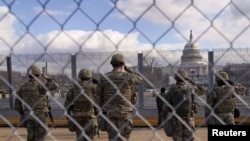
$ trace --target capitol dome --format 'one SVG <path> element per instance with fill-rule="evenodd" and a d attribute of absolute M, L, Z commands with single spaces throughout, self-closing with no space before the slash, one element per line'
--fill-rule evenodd
<path fill-rule="evenodd" d="M 199 49 L 193 41 L 192 30 L 190 33 L 190 40 L 186 44 L 184 48 L 183 53 L 181 57 L 181 65 L 199 65 L 203 64 L 202 59 L 202 55 L 201 57 L 200 51 Z"/>

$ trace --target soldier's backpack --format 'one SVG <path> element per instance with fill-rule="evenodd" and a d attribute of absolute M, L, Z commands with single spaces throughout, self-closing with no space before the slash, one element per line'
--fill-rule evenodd
<path fill-rule="evenodd" d="M 74 132 L 75 132 L 77 127 L 73 121 L 73 119 L 71 119 L 67 118 L 67 124 L 69 131 Z"/>
<path fill-rule="evenodd" d="M 177 114 L 182 117 L 189 117 L 192 111 L 192 89 L 187 85 L 173 85 L 170 87 L 170 91 L 172 91 L 172 104 L 175 109 Z"/>
<path fill-rule="evenodd" d="M 93 101 L 94 97 L 92 92 L 92 88 L 91 86 L 93 85 L 91 81 L 89 80 L 90 81 L 79 82 L 79 83 L 81 86 L 81 88 L 77 87 L 79 86 L 75 86 L 73 89 L 74 97 L 75 100 L 74 101 L 74 109 L 78 109 L 76 110 L 80 112 L 84 112 L 87 114 L 93 114 L 93 109 L 93 105 L 89 99 L 92 99 Z M 87 110 L 89 113 L 86 112 Z M 91 111 L 92 113 L 90 113 Z"/>
<path fill-rule="evenodd" d="M 72 117 L 70 118 L 67 117 L 67 124 L 69 131 L 74 132 L 76 131 L 76 126 L 74 122 L 73 121 L 74 119 Z M 71 114 L 72 108 L 73 110 L 73 105 L 71 105 L 69 109 L 68 108 L 67 112 L 71 117 L 72 115 Z M 72 118 L 72 119 L 71 120 L 71 118 Z"/>
<path fill-rule="evenodd" d="M 107 131 L 107 126 L 108 122 L 106 120 L 103 116 L 99 116 L 98 119 L 98 130 L 105 131 Z"/>
<path fill-rule="evenodd" d="M 173 128 L 175 125 L 173 119 L 173 115 L 169 115 L 166 120 L 163 127 L 165 133 L 168 137 L 172 137 L 173 135 L 173 129 L 175 128 Z"/>

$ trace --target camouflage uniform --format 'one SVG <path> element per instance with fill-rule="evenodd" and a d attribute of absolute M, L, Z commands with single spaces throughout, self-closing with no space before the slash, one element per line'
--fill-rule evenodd
<path fill-rule="evenodd" d="M 47 81 L 46 85 L 45 83 L 46 88 L 43 86 L 42 81 L 38 78 L 41 74 L 41 72 L 39 68 L 35 66 L 31 66 L 28 70 L 28 74 L 30 79 L 21 86 L 17 92 L 16 98 L 15 101 L 15 110 L 18 111 L 23 119 L 25 119 L 25 128 L 26 126 L 28 134 L 27 137 L 27 141 L 43 141 L 47 133 L 47 124 L 46 120 L 47 114 L 49 111 L 49 98 L 47 94 L 46 93 L 46 89 L 51 90 L 54 90 L 58 88 L 58 85 L 56 81 L 46 76 L 46 77 L 42 74 Z"/>
<path fill-rule="evenodd" d="M 94 140 L 97 133 L 97 121 L 96 117 L 93 103 L 95 102 L 95 90 L 96 86 L 93 83 L 91 77 L 92 79 L 92 74 L 90 70 L 88 69 L 81 69 L 79 73 L 79 77 L 80 79 L 79 83 L 80 87 L 78 85 L 74 86 L 68 90 L 64 104 L 65 109 L 69 110 L 69 107 L 72 111 L 73 117 L 77 123 L 76 126 L 76 133 L 77 141 L 83 141 Z"/>
<path fill-rule="evenodd" d="M 205 93 L 205 87 L 201 86 L 202 85 L 197 85 L 192 81 L 188 77 L 187 72 L 183 69 L 178 69 L 175 75 L 176 84 L 174 84 L 171 86 L 166 94 L 165 98 L 168 103 L 172 106 L 176 112 L 176 115 L 173 115 L 173 125 L 174 123 L 173 130 L 173 135 L 172 137 L 174 141 L 190 141 L 194 140 L 194 137 L 193 137 L 195 130 L 194 116 L 194 112 L 192 106 L 192 102 L 193 102 L 191 97 L 195 95 L 204 95 Z M 163 119 L 166 119 L 168 115 L 169 114 L 167 113 L 172 111 L 170 107 L 169 108 L 166 103 L 164 105 L 162 113 Z M 189 93 L 191 94 L 188 98 L 184 96 L 184 97 L 180 99 L 176 98 L 176 92 L 180 90 L 180 93 L 185 93 L 185 94 Z M 185 107 L 184 109 L 179 107 Z"/>
<path fill-rule="evenodd" d="M 156 100 L 157 107 L 158 113 L 158 127 L 161 127 L 162 121 L 162 115 L 161 117 L 162 113 L 163 105 L 164 104 L 162 99 L 164 99 L 165 95 L 165 89 L 166 88 L 162 87 L 159 94 L 157 95 Z"/>
<path fill-rule="evenodd" d="M 64 98 L 66 97 L 66 93 L 70 87 L 69 84 L 64 84 L 62 90 L 61 88 L 61 92 L 59 93 L 61 93 L 61 97 Z"/>
<path fill-rule="evenodd" d="M 132 85 L 137 85 L 141 83 L 142 79 L 139 75 L 128 68 L 125 64 L 123 55 L 119 54 L 115 54 L 112 58 L 110 63 L 114 66 L 112 71 L 105 74 L 101 77 L 99 82 L 97 86 L 97 101 L 98 105 L 102 108 L 103 112 L 105 111 L 108 119 L 107 129 L 109 140 L 116 141 L 124 140 L 129 140 L 132 129 L 132 110 L 131 97 L 132 93 L 131 88 Z M 127 73 L 122 71 L 123 66 Z M 119 136 L 119 132 L 120 134 L 122 136 Z M 99 115 L 102 116 L 104 115 Z"/>
<path fill-rule="evenodd" d="M 219 118 L 219 119 L 214 120 L 214 123 L 209 123 L 211 124 L 215 124 L 220 125 L 224 124 L 229 125 L 233 125 L 235 124 L 234 119 L 234 114 L 233 114 L 235 107 L 234 100 L 235 94 L 234 96 L 235 90 L 232 84 L 228 83 L 229 79 L 229 77 L 227 73 L 222 71 L 219 71 L 217 76 L 216 77 L 216 81 L 218 85 L 218 86 L 213 89 L 208 95 L 207 100 L 208 105 L 212 107 L 215 113 Z M 210 110 L 207 106 L 206 108 L 206 116 L 209 116 L 210 112 Z"/>

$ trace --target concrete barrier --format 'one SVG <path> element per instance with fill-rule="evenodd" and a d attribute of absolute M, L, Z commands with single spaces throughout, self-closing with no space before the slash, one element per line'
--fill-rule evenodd
<path fill-rule="evenodd" d="M 134 126 L 157 126 L 157 109 L 155 99 L 155 97 L 151 96 L 146 96 L 144 100 L 144 106 L 140 107 L 137 105 L 135 105 L 136 110 L 135 108 L 133 115 Z M 9 103 L 9 99 L 8 98 L 6 99 L 0 99 L 0 105 L 1 103 L 0 112 L 1 114 L 0 125 L 5 126 L 9 124 L 17 125 L 19 122 L 19 115 L 15 110 L 11 109 L 10 108 Z M 52 98 L 51 100 L 52 114 L 57 125 L 58 126 L 66 126 L 67 121 L 66 120 L 65 111 L 63 107 L 64 98 Z M 250 109 L 249 105 L 250 101 L 250 97 L 248 96 L 244 96 L 246 97 L 241 97 L 241 99 L 236 99 L 236 104 L 240 111 L 241 115 L 240 117 L 235 119 L 236 122 L 240 124 L 249 124 L 250 122 Z M 204 101 L 205 103 L 205 97 L 201 97 L 201 99 L 197 99 L 197 101 L 200 105 L 200 109 L 199 111 L 195 116 L 196 127 L 197 126 L 205 126 L 206 120 L 204 117 L 205 115 L 205 106 Z"/>

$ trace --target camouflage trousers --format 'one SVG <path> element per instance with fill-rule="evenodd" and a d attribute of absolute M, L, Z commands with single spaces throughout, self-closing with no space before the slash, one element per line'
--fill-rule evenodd
<path fill-rule="evenodd" d="M 233 113 L 229 112 L 231 113 L 221 113 L 216 115 L 221 119 L 219 120 L 217 118 L 216 121 L 217 125 L 222 125 L 224 124 L 220 121 L 221 120 L 227 125 L 235 125 L 234 118 L 234 117 Z"/>
<path fill-rule="evenodd" d="M 177 118 L 174 118 L 173 121 L 175 126 L 173 128 L 173 137 L 172 137 L 174 141 L 193 141 L 194 139 L 195 128 L 194 127 L 193 118 L 182 118 L 182 120 L 178 120 Z"/>
<path fill-rule="evenodd" d="M 83 116 L 85 117 L 79 116 L 81 117 L 74 117 L 76 121 L 79 124 L 77 125 L 76 126 L 76 135 L 77 141 L 88 141 L 93 140 L 91 141 L 95 140 L 97 133 L 97 119 L 95 117 L 87 116 Z"/>
<path fill-rule="evenodd" d="M 133 126 L 132 125 L 132 120 L 130 119 L 121 119 L 113 118 L 109 118 L 107 126 L 107 132 L 109 137 L 109 141 L 128 141 L 130 137 L 130 135 L 132 131 Z M 116 128 L 115 128 L 110 124 L 108 123 L 112 123 Z M 120 134 L 122 136 L 119 136 L 119 132 Z"/>
<path fill-rule="evenodd" d="M 35 118 L 31 118 L 27 119 L 26 123 L 27 133 L 28 133 L 27 137 L 27 141 L 44 141 L 45 139 L 46 133 L 47 135 L 47 130 L 43 127 L 47 127 L 46 118 L 46 113 L 39 113 L 41 114 L 36 114 L 36 116 L 40 121 L 39 123 Z M 39 124 L 42 123 L 43 125 Z"/>

